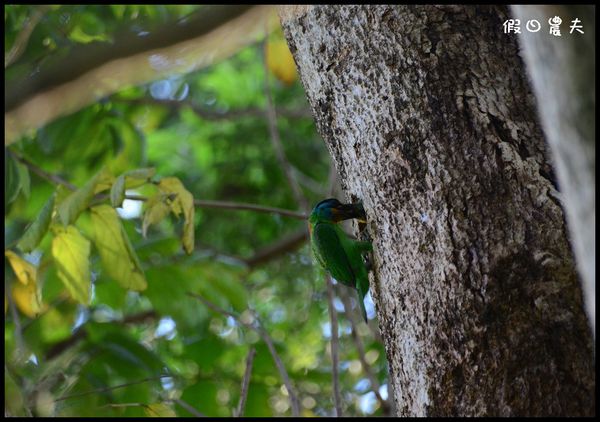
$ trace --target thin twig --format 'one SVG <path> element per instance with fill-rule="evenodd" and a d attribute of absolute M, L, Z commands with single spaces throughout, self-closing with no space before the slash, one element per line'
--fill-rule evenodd
<path fill-rule="evenodd" d="M 247 203 L 242 203 L 214 200 L 194 200 L 194 204 L 199 207 L 240 210 L 247 210 L 266 213 L 271 213 L 306 221 L 307 216 L 305 213 L 279 208 L 263 206 L 262 205 Z"/>
<path fill-rule="evenodd" d="M 107 407 L 114 408 L 133 407 L 141 407 L 145 408 L 149 406 L 148 405 L 143 403 L 109 403 L 102 406 L 101 405 L 102 408 Z"/>
<path fill-rule="evenodd" d="M 156 416 L 160 417 L 161 415 L 149 405 L 144 403 L 110 403 L 102 406 L 103 407 L 119 408 L 124 407 L 140 407 L 144 408 L 147 412 L 151 412 Z M 186 410 L 193 415 L 197 417 L 206 417 L 206 416 L 184 401 L 179 399 L 174 399 L 172 400 L 165 400 L 164 403 L 169 404 L 173 403 L 178 404 Z"/>
<path fill-rule="evenodd" d="M 5 69 L 17 60 L 22 54 L 24 52 L 31 34 L 46 12 L 50 9 L 50 5 L 42 5 L 36 7 L 30 17 L 25 21 L 10 50 L 5 56 Z"/>
<path fill-rule="evenodd" d="M 244 259 L 244 262 L 251 268 L 269 261 L 287 252 L 293 251 L 305 242 L 308 238 L 308 233 L 305 226 L 297 231 L 283 237 L 269 245 L 256 251 L 250 258 Z"/>
<path fill-rule="evenodd" d="M 342 411 L 338 368 L 339 370 L 338 341 L 338 328 L 337 313 L 335 309 L 333 284 L 330 275 L 325 275 L 327 288 L 329 311 L 331 326 L 331 345 L 332 367 L 332 375 L 334 395 L 334 402 L 336 414 L 337 417 L 342 416 Z"/>
<path fill-rule="evenodd" d="M 292 171 L 297 181 L 306 188 L 315 193 L 319 195 L 320 197 L 326 195 L 327 187 L 326 185 L 315 180 L 298 169 L 294 166 L 291 166 Z"/>
<path fill-rule="evenodd" d="M 69 337 L 54 344 L 46 351 L 45 358 L 46 360 L 50 360 L 64 352 L 66 350 L 76 345 L 80 341 L 85 339 L 89 335 L 83 324 Z M 115 324 L 134 324 L 143 322 L 149 319 L 157 319 L 159 314 L 154 310 L 145 311 L 124 317 L 122 320 L 111 321 Z"/>
<path fill-rule="evenodd" d="M 256 204 L 214 200 L 201 200 L 195 199 L 193 205 L 203 208 L 212 208 L 238 210 L 246 210 L 258 212 L 276 214 L 301 220 L 305 220 L 308 216 L 304 213 L 280 208 L 264 206 Z M 58 176 L 47 172 L 38 167 L 26 159 L 16 154 L 11 152 L 14 157 L 29 168 L 33 172 L 42 178 L 56 185 L 62 185 L 72 191 L 78 190 L 76 186 Z M 148 198 L 138 195 L 125 195 L 126 199 L 142 201 L 147 201 Z M 95 200 L 100 201 L 107 199 L 109 195 L 99 195 Z"/>
<path fill-rule="evenodd" d="M 14 325 L 14 333 L 16 345 L 16 356 L 20 359 L 25 359 L 25 344 L 22 332 L 22 327 L 20 322 L 20 318 L 17 311 L 12 294 L 12 290 L 10 286 L 6 286 L 5 289 L 6 296 L 10 310 Z"/>
<path fill-rule="evenodd" d="M 291 166 L 285 154 L 277 125 L 277 116 L 271 93 L 269 81 L 269 71 L 266 56 L 263 48 L 263 67 L 265 76 L 264 87 L 266 102 L 266 115 L 270 134 L 270 138 L 278 160 L 281 167 L 287 179 L 295 199 L 298 204 L 304 211 L 308 211 L 308 203 L 296 179 Z"/>
<path fill-rule="evenodd" d="M 253 346 L 249 351 L 246 360 L 246 367 L 243 379 L 241 392 L 239 402 L 237 408 L 234 413 L 234 416 L 237 417 L 243 416 L 248 392 L 249 385 L 252 369 L 254 357 L 256 353 L 256 350 Z"/>
<path fill-rule="evenodd" d="M 206 415 L 205 415 L 186 402 L 180 399 L 173 399 L 173 402 L 177 404 L 186 410 L 193 415 L 197 417 L 206 417 Z"/>
<path fill-rule="evenodd" d="M 117 99 L 118 103 L 123 103 L 135 105 L 160 105 L 176 109 L 188 107 L 201 118 L 212 121 L 219 120 L 230 120 L 245 117 L 257 117 L 264 116 L 265 110 L 260 108 L 252 107 L 244 109 L 238 109 L 223 111 L 213 110 L 202 107 L 189 101 L 184 101 L 168 99 L 157 99 L 145 97 L 137 99 Z M 312 113 L 307 109 L 280 109 L 279 112 L 282 116 L 290 118 L 312 118 Z"/>
<path fill-rule="evenodd" d="M 371 388 L 384 410 L 388 407 L 387 401 L 383 399 L 379 391 L 380 385 L 374 374 L 371 366 L 367 362 L 363 343 L 357 331 L 357 324 L 354 317 L 355 314 L 351 311 L 351 301 L 346 289 L 341 289 L 340 296 L 343 303 L 346 316 L 351 325 L 351 333 L 354 343 L 355 343 L 361 364 L 370 383 Z"/>
<path fill-rule="evenodd" d="M 264 206 L 256 204 L 235 202 L 215 200 L 201 200 L 195 199 L 194 204 L 196 207 L 203 208 L 229 209 L 234 210 L 246 210 L 272 214 L 276 214 L 301 220 L 306 220 L 307 216 L 305 213 L 279 208 Z M 147 201 L 149 198 L 138 195 L 125 195 L 125 199 L 141 201 Z M 102 201 L 108 198 L 108 194 L 97 197 L 97 201 Z"/>
<path fill-rule="evenodd" d="M 188 291 L 187 295 L 195 298 L 201 301 L 208 307 L 214 311 L 233 318 L 241 325 L 253 330 L 257 333 L 266 344 L 277 367 L 289 394 L 293 416 L 299 416 L 299 406 L 297 397 L 292 387 L 291 381 L 283 363 L 275 348 L 271 338 L 267 331 L 262 326 L 256 317 L 256 324 L 246 322 L 241 320 L 238 314 L 221 308 L 203 297 L 197 294 Z"/>
<path fill-rule="evenodd" d="M 106 387 L 99 389 L 91 390 L 86 392 L 69 395 L 60 397 L 54 400 L 56 402 L 86 396 L 92 394 L 101 393 L 117 389 L 139 384 L 164 378 L 172 378 L 172 375 L 159 375 L 161 376 L 147 378 L 140 380 L 132 382 L 122 384 L 110 387 Z"/>
<path fill-rule="evenodd" d="M 61 185 L 65 186 L 69 190 L 73 191 L 78 190 L 76 186 L 56 175 L 47 172 L 37 166 L 28 160 L 21 156 L 13 152 L 8 149 L 7 152 L 12 155 L 15 159 L 19 161 L 29 168 L 31 171 L 39 176 L 43 179 L 48 181 L 56 185 Z"/>
<path fill-rule="evenodd" d="M 297 397 L 293 389 L 292 388 L 291 381 L 289 377 L 281 359 L 277 353 L 271 338 L 263 327 L 259 326 L 258 332 L 261 337 L 266 344 L 284 381 L 291 403 L 292 413 L 293 416 L 299 416 L 299 405 Z"/>

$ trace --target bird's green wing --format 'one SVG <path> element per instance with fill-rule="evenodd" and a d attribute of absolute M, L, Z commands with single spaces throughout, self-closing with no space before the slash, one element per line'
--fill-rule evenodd
<path fill-rule="evenodd" d="M 336 280 L 344 284 L 352 287 L 356 287 L 356 277 L 338 234 L 334 226 L 328 223 L 317 223 L 314 227 L 312 235 L 313 237 L 313 246 L 315 253 L 321 264 Z"/>

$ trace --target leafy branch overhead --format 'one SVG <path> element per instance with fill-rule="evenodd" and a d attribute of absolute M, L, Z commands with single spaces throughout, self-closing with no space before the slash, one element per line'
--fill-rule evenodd
<path fill-rule="evenodd" d="M 146 168 L 128 171 L 115 178 L 104 168 L 87 182 L 55 205 L 56 192 L 52 194 L 34 221 L 30 224 L 16 244 L 22 252 L 32 252 L 41 241 L 48 230 L 52 233 L 52 255 L 58 276 L 74 300 L 83 304 L 89 304 L 91 297 L 91 275 L 89 267 L 91 256 L 91 243 L 76 225 L 79 215 L 88 211 L 91 218 L 91 238 L 103 264 L 103 270 L 124 288 L 138 291 L 146 289 L 147 282 L 139 259 L 115 209 L 125 200 L 125 189 L 137 188 L 151 182 L 156 169 Z M 177 218 L 183 214 L 184 220 L 182 243 L 187 254 L 192 253 L 194 246 L 194 204 L 192 194 L 184 188 L 179 179 L 172 177 L 163 179 L 156 184 L 160 192 L 147 202 L 143 228 L 144 235 L 149 224 L 156 224 L 171 211 Z M 35 268 L 13 251 L 7 250 L 6 254 L 18 278 L 26 285 L 36 286 Z M 29 303 L 19 300 L 19 307 L 32 315 L 31 309 L 39 309 L 40 296 L 38 289 L 30 287 Z M 110 200 L 113 206 L 105 205 L 91 206 L 100 193 L 110 188 Z M 166 211 L 158 218 L 157 208 Z"/>

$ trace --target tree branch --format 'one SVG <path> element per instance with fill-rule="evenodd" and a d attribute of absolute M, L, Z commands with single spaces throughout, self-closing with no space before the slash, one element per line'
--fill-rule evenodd
<path fill-rule="evenodd" d="M 11 72 L 16 75 L 5 86 L 5 146 L 13 143 L 25 132 L 39 128 L 60 116 L 72 113 L 94 101 L 107 96 L 125 87 L 141 85 L 175 73 L 187 73 L 208 66 L 233 54 L 245 45 L 255 42 L 256 36 L 263 34 L 265 19 L 270 27 L 276 21 L 271 18 L 275 10 L 274 6 L 264 5 L 230 5 L 202 6 L 199 11 L 175 22 L 170 22 L 159 27 L 144 25 L 144 32 L 132 30 L 128 27 L 114 33 L 112 42 L 95 42 L 74 47 L 63 56 L 52 55 L 35 73 L 30 63 L 23 63 L 24 70 Z M 94 85 L 93 91 L 87 88 Z"/>
<path fill-rule="evenodd" d="M 256 349 L 252 346 L 248 353 L 246 360 L 246 368 L 242 383 L 242 387 L 241 391 L 240 398 L 237 409 L 234 412 L 234 416 L 238 417 L 243 416 L 248 390 L 252 369 L 254 357 L 256 353 Z"/>
<path fill-rule="evenodd" d="M 225 201 L 213 200 L 202 200 L 194 199 L 194 205 L 203 208 L 210 208 L 240 210 L 246 210 L 265 213 L 274 214 L 301 220 L 305 220 L 308 216 L 304 213 L 280 208 L 264 206 L 256 204 Z M 9 152 L 19 161 L 25 165 L 33 172 L 42 178 L 56 185 L 62 185 L 72 191 L 78 190 L 76 186 L 56 175 L 54 175 L 45 171 L 26 159 L 13 152 Z M 126 199 L 141 201 L 147 201 L 147 197 L 136 195 L 125 195 Z M 105 194 L 96 196 L 95 201 L 101 201 L 106 200 L 109 196 Z"/>
<path fill-rule="evenodd" d="M 266 110 L 254 107 L 242 109 L 223 111 L 211 110 L 200 106 L 189 101 L 182 101 L 170 99 L 158 99 L 145 97 L 136 99 L 123 99 L 119 98 L 114 100 L 122 103 L 136 105 L 159 105 L 168 107 L 174 109 L 178 109 L 186 107 L 190 107 L 198 116 L 206 120 L 214 121 L 223 120 L 230 120 L 245 117 L 264 117 Z M 292 118 L 313 118 L 309 109 L 300 109 L 296 110 L 290 109 L 280 109 L 279 114 L 285 117 Z"/>
<path fill-rule="evenodd" d="M 320 196 L 326 195 L 327 190 L 329 186 L 315 180 L 311 177 L 307 175 L 294 166 L 291 166 L 291 170 L 299 184 Z"/>
<path fill-rule="evenodd" d="M 193 415 L 197 417 L 206 417 L 206 415 L 205 415 L 186 402 L 180 399 L 174 399 L 173 402 L 177 404 Z"/>
<path fill-rule="evenodd" d="M 266 344 L 279 371 L 290 398 L 292 413 L 293 416 L 299 416 L 299 406 L 297 397 L 292 386 L 291 381 L 283 363 L 275 348 L 271 338 L 267 331 L 262 326 L 256 315 L 254 315 L 256 324 L 244 322 L 240 318 L 238 314 L 221 308 L 199 295 L 188 291 L 186 295 L 198 299 L 215 312 L 234 318 L 237 323 L 255 331 Z"/>
<path fill-rule="evenodd" d="M 139 384 L 164 378 L 172 378 L 172 375 L 159 375 L 161 376 L 151 377 L 136 381 L 122 384 L 114 386 L 97 389 L 71 395 L 64 396 L 54 399 L 55 402 L 62 401 L 94 394 L 101 393 L 117 389 Z"/>
<path fill-rule="evenodd" d="M 244 260 L 247 265 L 252 268 L 265 263 L 281 255 L 294 250 L 304 243 L 308 238 L 308 233 L 305 227 L 294 232 L 255 252 L 253 256 Z"/>
<path fill-rule="evenodd" d="M 327 289 L 330 320 L 331 322 L 331 345 L 332 367 L 332 376 L 334 396 L 334 401 L 336 416 L 338 417 L 342 416 L 341 397 L 340 392 L 339 379 L 338 346 L 338 328 L 337 313 L 335 309 L 333 284 L 330 276 L 327 274 L 325 278 Z"/>
<path fill-rule="evenodd" d="M 76 345 L 80 341 L 88 337 L 88 333 L 83 325 L 69 337 L 54 344 L 48 350 L 45 355 L 45 360 L 50 360 L 64 352 L 66 350 Z M 142 322 L 148 319 L 155 319 L 158 315 L 154 309 L 131 315 L 124 318 L 120 321 L 112 321 L 112 323 L 131 324 Z"/>
<path fill-rule="evenodd" d="M 143 37 L 131 32 L 130 28 L 123 28 L 115 34 L 113 43 L 97 42 L 73 47 L 66 58 L 60 61 L 51 61 L 38 72 L 23 74 L 22 78 L 11 82 L 7 87 L 5 95 L 5 111 L 10 111 L 37 94 L 76 79 L 84 74 L 93 70 L 110 61 L 161 48 L 168 47 L 181 42 L 205 35 L 246 12 L 254 6 L 240 5 L 238 6 L 207 6 L 185 19 L 178 22 L 171 22 L 158 28 L 148 28 L 148 34 Z"/>
<path fill-rule="evenodd" d="M 270 213 L 297 219 L 302 220 L 306 220 L 307 216 L 305 213 L 279 208 L 263 206 L 257 204 L 233 202 L 214 200 L 194 200 L 194 204 L 199 207 L 208 208 L 228 209 L 237 210 L 246 210 L 265 213 Z"/>
<path fill-rule="evenodd" d="M 56 175 L 47 172 L 25 158 L 14 152 L 9 149 L 6 149 L 6 152 L 14 157 L 18 161 L 25 165 L 31 171 L 36 174 L 43 179 L 55 185 L 61 185 L 72 191 L 78 190 L 76 186 Z"/>
<path fill-rule="evenodd" d="M 264 85 L 266 104 L 266 114 L 270 135 L 271 142 L 275 151 L 279 164 L 283 171 L 286 177 L 296 201 L 302 210 L 308 211 L 309 208 L 308 203 L 295 177 L 290 164 L 286 157 L 277 126 L 277 118 L 275 108 L 271 94 L 271 90 L 269 82 L 269 71 L 265 54 L 263 48 L 263 64 L 265 76 Z"/>

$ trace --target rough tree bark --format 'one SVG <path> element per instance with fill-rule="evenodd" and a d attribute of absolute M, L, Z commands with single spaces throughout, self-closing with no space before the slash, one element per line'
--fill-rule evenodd
<path fill-rule="evenodd" d="M 535 105 L 518 51 L 516 38 L 505 35 L 501 27 L 509 12 L 504 7 L 410 6 L 290 6 L 280 8 L 280 17 L 320 131 L 333 158 L 349 200 L 362 200 L 368 216 L 368 231 L 374 242 L 375 276 L 371 276 L 371 288 L 389 363 L 392 395 L 398 415 L 593 415 L 595 381 L 592 340 L 582 303 L 582 297 L 546 145 L 536 116 Z"/>

